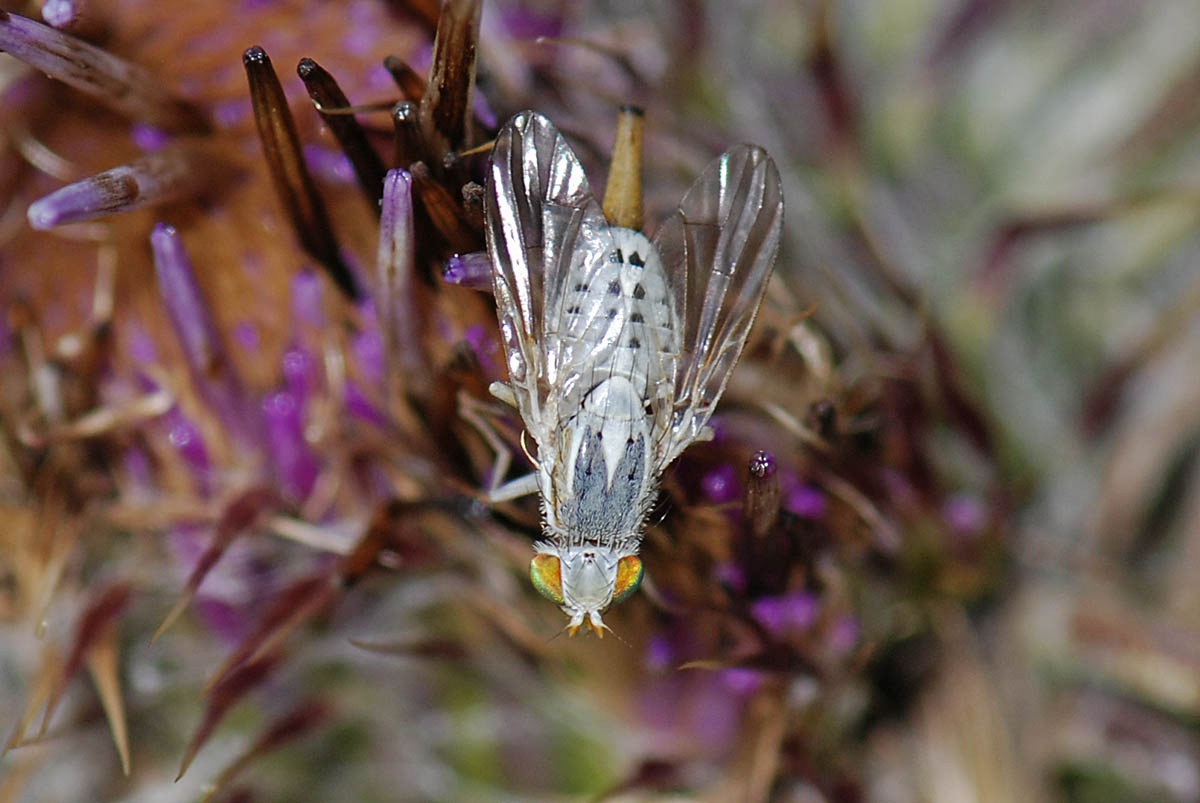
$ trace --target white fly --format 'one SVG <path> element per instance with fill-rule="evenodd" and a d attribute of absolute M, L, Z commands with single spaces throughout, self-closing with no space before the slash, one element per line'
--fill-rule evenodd
<path fill-rule="evenodd" d="M 509 383 L 493 383 L 492 394 L 516 406 L 537 447 L 536 472 L 492 491 L 494 502 L 540 491 L 545 540 L 538 542 L 530 573 L 536 588 L 568 613 L 571 635 L 585 624 L 602 635 L 601 611 L 631 594 L 642 580 L 639 550 L 645 519 L 656 498 L 660 474 L 692 442 L 712 437 L 707 423 L 744 346 L 766 288 L 778 248 L 782 224 L 783 201 L 778 172 L 771 158 L 758 146 L 737 145 L 709 164 L 651 240 L 640 231 L 609 224 L 571 147 L 548 119 L 528 110 L 513 117 L 499 132 L 492 155 L 486 198 L 486 235 Z"/>

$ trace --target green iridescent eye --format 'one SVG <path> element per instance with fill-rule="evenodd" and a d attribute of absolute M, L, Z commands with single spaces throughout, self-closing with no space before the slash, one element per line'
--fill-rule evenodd
<path fill-rule="evenodd" d="M 533 585 L 541 595 L 560 605 L 564 604 L 564 598 L 562 588 L 560 559 L 556 555 L 544 554 L 537 554 L 531 561 L 530 575 Z"/>
<path fill-rule="evenodd" d="M 644 567 L 639 557 L 630 555 L 619 560 L 613 598 L 614 603 L 621 602 L 628 598 L 640 585 L 644 574 Z"/>

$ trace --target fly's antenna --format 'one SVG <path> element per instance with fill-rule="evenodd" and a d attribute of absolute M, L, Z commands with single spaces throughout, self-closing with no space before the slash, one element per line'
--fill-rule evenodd
<path fill-rule="evenodd" d="M 620 109 L 610 165 L 608 180 L 602 205 L 603 211 L 610 224 L 640 231 L 644 223 L 643 195 L 641 178 L 644 113 L 642 109 L 628 104 Z"/>

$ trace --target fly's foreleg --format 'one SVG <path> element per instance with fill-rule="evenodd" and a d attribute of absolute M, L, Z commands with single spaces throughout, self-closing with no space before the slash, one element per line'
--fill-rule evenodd
<path fill-rule="evenodd" d="M 508 501 L 537 491 L 536 472 L 501 485 L 511 466 L 513 451 L 500 436 L 489 419 L 489 414 L 494 411 L 492 407 L 461 391 L 458 398 L 459 415 L 477 431 L 494 453 L 495 457 L 487 488 L 487 496 L 490 503 Z M 515 407 L 515 399 L 509 386 L 495 381 L 490 388 L 493 395 Z M 504 389 L 498 392 L 497 388 Z"/>

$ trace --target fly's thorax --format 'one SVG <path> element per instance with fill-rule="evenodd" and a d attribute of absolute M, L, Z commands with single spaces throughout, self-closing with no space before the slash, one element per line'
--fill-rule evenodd
<path fill-rule="evenodd" d="M 604 627 L 600 614 L 612 603 L 622 601 L 636 590 L 642 579 L 643 569 L 635 548 L 617 547 L 594 544 L 578 544 L 566 546 L 550 542 L 537 543 L 538 552 L 531 563 L 531 578 L 538 591 L 559 605 L 572 618 L 568 625 L 572 633 L 585 623 L 600 633 Z"/>

